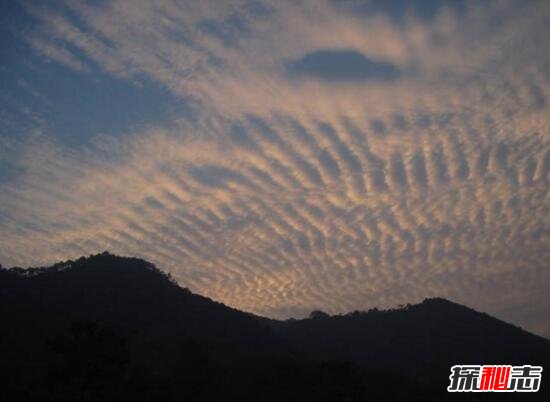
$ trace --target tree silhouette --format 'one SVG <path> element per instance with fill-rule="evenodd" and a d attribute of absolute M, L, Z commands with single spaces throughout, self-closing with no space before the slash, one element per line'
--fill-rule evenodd
<path fill-rule="evenodd" d="M 315 310 L 310 313 L 309 318 L 312 319 L 329 318 L 330 316 L 330 315 L 323 311 L 319 310 Z"/>
<path fill-rule="evenodd" d="M 183 345 L 177 357 L 172 376 L 173 388 L 173 393 L 179 397 L 186 401 L 193 401 L 212 400 L 213 396 L 211 391 L 215 381 L 216 374 L 207 353 L 201 344 L 192 339 L 183 343 Z"/>
<path fill-rule="evenodd" d="M 58 360 L 50 372 L 50 379 L 51 391 L 58 401 L 72 400 L 93 401 L 104 401 L 119 400 L 124 393 L 124 389 L 130 375 L 130 357 L 124 339 L 119 336 L 110 328 L 100 326 L 92 322 L 73 322 L 67 334 L 59 335 L 49 341 L 49 350 L 58 356 Z"/>

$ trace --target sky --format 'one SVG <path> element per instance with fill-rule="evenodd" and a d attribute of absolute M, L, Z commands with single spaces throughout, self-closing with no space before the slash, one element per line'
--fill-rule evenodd
<path fill-rule="evenodd" d="M 61 1 L 2 1 L 0 12 L 0 262 L 4 266 L 39 266 L 104 251 L 148 259 L 191 290 L 246 311 L 277 318 L 302 317 L 319 308 L 330 313 L 393 307 L 438 295 L 472 307 L 550 338 L 550 85 L 550 3 L 546 1 L 260 0 Z"/>

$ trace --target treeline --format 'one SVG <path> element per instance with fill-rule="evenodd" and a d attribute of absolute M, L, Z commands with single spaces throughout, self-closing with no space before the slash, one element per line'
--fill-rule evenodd
<path fill-rule="evenodd" d="M 152 370 L 139 364 L 137 359 L 130 353 L 126 340 L 111 328 L 92 322 L 73 322 L 68 329 L 45 342 L 48 359 L 41 364 L 30 366 L 22 362 L 17 366 L 2 365 L 1 377 L 4 383 L 1 391 L 5 401 L 56 401 L 60 402 L 89 401 L 245 401 L 382 401 L 386 400 L 429 401 L 440 400 L 443 395 L 429 390 L 399 376 L 365 369 L 348 362 L 329 361 L 320 363 L 290 358 L 267 360 L 244 360 L 227 365 L 219 362 L 199 341 L 190 339 L 183 342 L 172 365 L 161 370 Z"/>

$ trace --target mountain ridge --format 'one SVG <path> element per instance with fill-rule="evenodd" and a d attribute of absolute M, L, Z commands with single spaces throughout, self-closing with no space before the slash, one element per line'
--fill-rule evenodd
<path fill-rule="evenodd" d="M 188 288 L 179 284 L 170 274 L 165 272 L 158 268 L 153 264 L 141 258 L 119 256 L 104 250 L 104 252 L 86 257 L 83 256 L 75 260 L 70 260 L 61 261 L 50 266 L 44 266 L 23 268 L 18 266 L 12 267 L 2 267 L 0 264 L 0 275 L 3 274 L 23 279 L 30 278 L 42 275 L 49 275 L 71 269 L 78 269 L 79 265 L 90 262 L 98 258 L 113 258 L 119 260 L 125 260 L 146 268 L 164 278 L 182 290 L 226 307 L 255 317 L 261 320 L 282 322 L 291 321 L 299 321 L 311 319 L 311 316 L 299 318 L 291 317 L 284 319 L 273 318 L 242 310 L 236 308 L 211 298 L 192 291 Z M 353 315 L 362 315 L 372 313 L 385 313 L 406 310 L 412 307 L 431 305 L 437 305 L 458 306 L 469 310 L 498 320 L 518 329 L 525 331 L 534 336 L 544 339 L 548 339 L 541 335 L 532 333 L 517 325 L 494 317 L 487 313 L 455 302 L 443 297 L 436 296 L 426 298 L 419 303 L 402 305 L 398 307 L 382 309 L 375 307 L 368 310 L 356 310 L 348 312 L 332 314 L 317 310 L 312 311 L 313 314 L 318 312 L 330 318 L 335 317 L 343 317 Z"/>
<path fill-rule="evenodd" d="M 169 276 L 145 260 L 104 253 L 26 271 L 20 268 L 0 270 L 0 318 L 4 325 L 0 332 L 0 353 L 4 358 L 4 371 L 19 367 L 16 371 L 42 372 L 56 359 L 46 344 L 61 333 L 67 333 L 75 322 L 90 322 L 113 330 L 127 341 L 128 349 L 136 364 L 160 378 L 170 377 L 182 356 L 189 356 L 189 349 L 201 350 L 217 373 L 221 370 L 231 381 L 231 389 L 242 399 L 240 384 L 260 376 L 253 384 L 263 390 L 265 383 L 280 375 L 280 367 L 299 372 L 294 379 L 283 378 L 277 381 L 290 381 L 290 387 L 307 400 L 310 380 L 322 387 L 320 378 L 327 375 L 343 389 L 354 389 L 362 395 L 365 383 L 375 387 L 366 377 L 378 378 L 377 382 L 396 381 L 405 389 L 423 390 L 424 395 L 441 394 L 446 388 L 450 367 L 455 364 L 548 364 L 550 360 L 550 341 L 483 313 L 442 298 L 429 298 L 420 303 L 397 309 L 379 310 L 333 315 L 317 312 L 304 319 L 275 320 L 240 311 L 181 287 Z"/>

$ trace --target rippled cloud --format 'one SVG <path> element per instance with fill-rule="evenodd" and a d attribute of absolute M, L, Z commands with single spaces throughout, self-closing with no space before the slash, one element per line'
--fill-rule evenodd
<path fill-rule="evenodd" d="M 316 308 L 337 312 L 418 301 L 428 296 L 443 296 L 489 312 L 542 334 L 550 335 L 548 291 L 550 287 L 550 204 L 548 199 L 550 166 L 550 55 L 543 51 L 548 40 L 550 9 L 544 2 L 505 1 L 447 4 L 420 14 L 413 9 L 395 16 L 395 4 L 367 8 L 368 2 L 328 1 L 191 1 L 127 2 L 121 0 L 95 3 L 68 1 L 55 6 L 29 5 L 25 11 L 38 21 L 23 38 L 41 56 L 87 77 L 97 71 L 139 85 L 147 78 L 189 104 L 193 113 L 158 124 L 140 125 L 124 135 L 98 134 L 88 144 L 73 148 L 39 126 L 24 142 L 3 135 L 0 160 L 17 172 L 0 181 L 0 255 L 4 265 L 40 264 L 105 250 L 148 258 L 193 290 L 241 309 L 275 317 L 301 316 Z"/>

